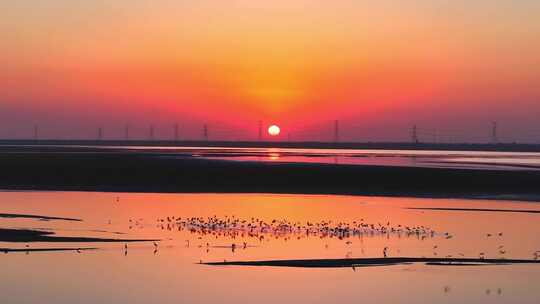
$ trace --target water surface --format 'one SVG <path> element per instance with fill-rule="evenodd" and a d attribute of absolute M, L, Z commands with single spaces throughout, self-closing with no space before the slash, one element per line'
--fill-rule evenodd
<path fill-rule="evenodd" d="M 419 264 L 382 267 L 313 269 L 297 268 L 218 267 L 199 265 L 200 261 L 227 261 L 317 258 L 382 257 L 385 246 L 390 256 L 459 256 L 476 257 L 482 252 L 489 258 L 533 258 L 533 252 L 540 249 L 540 214 L 450 210 L 415 210 L 406 208 L 463 208 L 517 210 L 540 210 L 538 204 L 507 201 L 476 201 L 449 199 L 440 200 L 400 198 L 336 196 L 241 194 L 135 194 L 60 192 L 0 192 L 1 213 L 42 215 L 78 219 L 83 221 L 43 220 L 28 218 L 0 218 L 0 228 L 50 229 L 63 236 L 83 236 L 160 239 L 157 252 L 152 242 L 130 243 L 126 254 L 123 243 L 103 243 L 91 244 L 101 249 L 95 251 L 46 253 L 28 252 L 1 254 L 2 274 L 0 290 L 3 296 L 2 303 L 116 303 L 120 302 L 141 303 L 221 303 L 225 302 L 248 303 L 291 303 L 365 302 L 375 303 L 539 303 L 540 291 L 536 288 L 540 273 L 540 265 L 446 266 L 431 266 Z M 235 229 L 235 233 L 202 233 L 200 229 L 180 227 L 171 218 L 213 217 L 242 219 L 250 222 L 252 218 L 270 223 L 274 220 L 303 223 L 332 222 L 332 224 L 361 222 L 390 227 L 429 227 L 435 234 L 422 235 L 403 233 L 371 233 L 342 237 L 295 233 L 276 235 L 267 232 L 262 240 Z M 21 248 L 51 248 L 60 245 L 48 243 L 0 243 L 0 247 Z M 89 244 L 67 243 L 61 247 L 82 247 Z"/>

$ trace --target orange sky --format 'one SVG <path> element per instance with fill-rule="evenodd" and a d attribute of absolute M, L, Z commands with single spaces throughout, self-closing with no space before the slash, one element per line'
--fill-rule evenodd
<path fill-rule="evenodd" d="M 185 136 L 198 137 L 203 122 L 208 122 L 216 137 L 249 139 L 256 136 L 258 120 L 280 124 L 284 132 L 298 138 L 328 139 L 334 118 L 341 121 L 345 138 L 351 140 L 404 139 L 413 123 L 465 140 L 481 140 L 494 119 L 505 127 L 508 140 L 540 141 L 540 127 L 537 122 L 540 110 L 540 4 L 536 1 L 416 1 L 324 1 L 320 0 L 270 1 L 239 0 L 231 1 L 113 1 L 23 0 L 0 2 L 0 108 L 0 117 L 8 127 L 0 131 L 0 137 L 28 137 L 33 124 L 39 124 L 49 137 L 92 137 L 98 125 L 103 125 L 110 137 L 121 136 L 123 124 L 133 125 L 134 133 L 142 138 L 149 123 L 156 124 L 160 136 L 168 136 L 171 123 L 181 121 Z"/>

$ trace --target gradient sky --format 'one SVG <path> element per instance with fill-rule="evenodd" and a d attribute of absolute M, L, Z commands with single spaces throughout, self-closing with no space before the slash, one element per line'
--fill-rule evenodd
<path fill-rule="evenodd" d="M 331 139 L 333 120 L 340 119 L 342 140 L 408 140 L 410 126 L 418 124 L 426 141 L 437 130 L 441 140 L 466 141 L 487 141 L 491 122 L 498 121 L 502 140 L 540 142 L 540 0 L 509 1 L 501 0 L 393 0 L 366 1 L 360 0 L 279 0 L 269 1 L 247 0 L 214 1 L 206 0 L 19 0 L 0 2 L 0 138 L 31 137 L 34 124 L 39 124 L 41 137 L 70 138 L 95 138 L 97 126 L 103 126 L 107 138 L 122 137 L 124 124 L 130 124 L 133 137 L 147 138 L 149 124 L 155 124 L 157 138 L 171 138 L 173 123 L 180 122 L 185 138 L 200 138 L 203 122 L 209 123 L 211 138 L 232 139 L 252 139 L 257 137 L 257 122 L 276 123 L 294 139 Z"/>

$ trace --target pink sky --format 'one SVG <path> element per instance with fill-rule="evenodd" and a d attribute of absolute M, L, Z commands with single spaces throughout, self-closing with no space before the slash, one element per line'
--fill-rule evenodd
<path fill-rule="evenodd" d="M 274 122 L 282 127 L 282 140 L 289 133 L 294 140 L 331 140 L 333 120 L 340 120 L 342 140 L 408 140 L 411 125 L 416 124 L 424 131 L 425 140 L 436 139 L 446 141 L 487 141 L 492 121 L 498 121 L 501 140 L 540 142 L 540 11 L 539 1 L 414 1 L 339 1 L 335 3 L 320 0 L 274 1 L 145 1 L 22 1 L 0 2 L 0 51 L 0 138 L 31 138 L 34 125 L 38 124 L 43 138 L 95 138 L 99 126 L 104 127 L 106 138 L 122 138 L 125 124 L 130 124 L 132 137 L 147 138 L 149 125 L 155 125 L 157 138 L 171 138 L 173 123 L 180 122 L 183 138 L 200 139 L 203 123 L 208 123 L 212 139 L 256 139 L 259 119 L 266 126 Z"/>

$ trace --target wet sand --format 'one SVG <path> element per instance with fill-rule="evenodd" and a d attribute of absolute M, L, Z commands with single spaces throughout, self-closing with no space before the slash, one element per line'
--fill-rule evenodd
<path fill-rule="evenodd" d="M 220 266 L 259 266 L 282 267 L 322 268 L 358 267 L 377 266 L 385 266 L 416 263 L 423 263 L 427 265 L 463 266 L 466 265 L 499 265 L 522 264 L 540 264 L 540 260 L 514 259 L 496 259 L 464 258 L 446 258 L 402 257 L 389 257 L 387 258 L 362 258 L 358 259 L 354 258 L 342 259 L 316 259 L 294 260 L 279 260 L 257 261 L 231 261 L 202 263 L 203 265 Z"/>
<path fill-rule="evenodd" d="M 414 210 L 418 210 L 439 211 L 453 211 L 474 212 L 498 212 L 519 213 L 540 213 L 540 210 L 525 210 L 517 209 L 513 210 L 507 209 L 498 209 L 476 208 L 446 208 L 416 207 L 410 207 L 405 209 Z"/>
<path fill-rule="evenodd" d="M 73 221 L 83 221 L 80 219 L 68 218 L 38 215 L 18 214 L 12 214 L 0 213 L 0 218 L 26 218 L 30 219 L 47 220 L 54 220 Z"/>
<path fill-rule="evenodd" d="M 17 243 L 42 242 L 75 242 L 79 243 L 94 242 L 104 242 L 108 243 L 115 242 L 141 242 L 160 241 L 157 239 L 115 239 L 107 238 L 85 237 L 75 237 L 55 236 L 55 233 L 50 231 L 45 231 L 26 229 L 14 229 L 0 228 L 0 242 L 13 242 Z"/>
<path fill-rule="evenodd" d="M 98 248 L 23 248 L 25 249 L 17 248 L 0 248 L 0 252 L 7 253 L 13 252 L 15 253 L 19 253 L 40 252 L 74 252 L 72 251 L 77 252 L 94 250 L 98 250 Z"/>
<path fill-rule="evenodd" d="M 303 194 L 342 194 L 376 196 L 407 196 L 411 197 L 503 199 L 510 196 L 513 200 L 540 201 L 540 171 L 518 171 L 430 168 L 292 163 L 275 163 L 241 162 L 203 159 L 190 157 L 179 157 L 165 153 L 152 153 L 121 151 L 100 152 L 81 148 L 18 148 L 0 149 L 0 189 L 11 190 L 52 190 L 77 191 L 191 193 L 195 192 L 230 193 L 280 193 Z"/>

